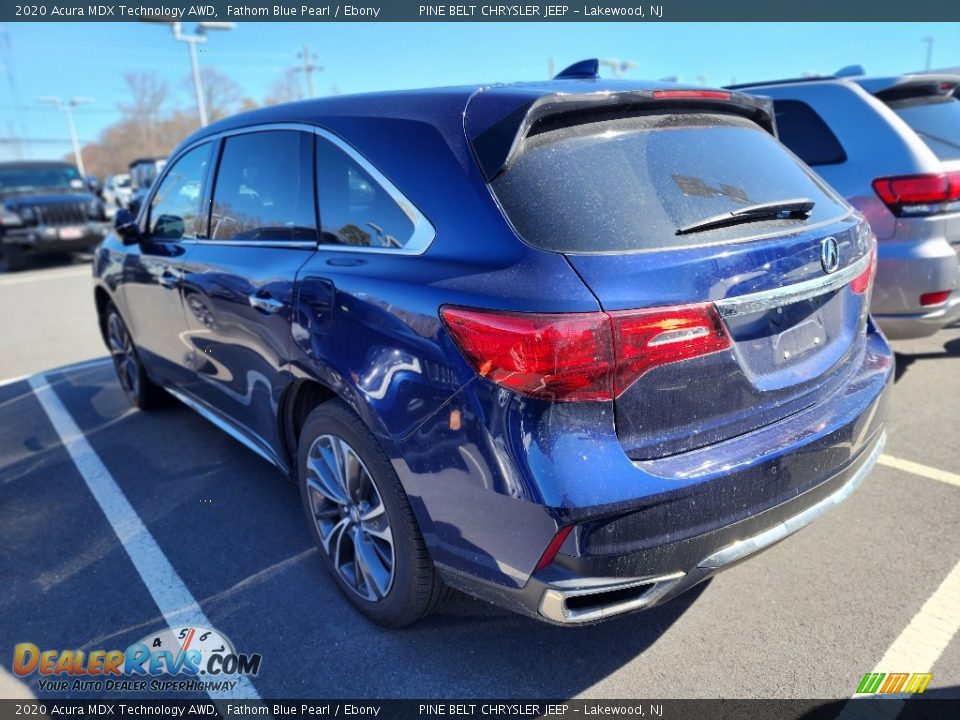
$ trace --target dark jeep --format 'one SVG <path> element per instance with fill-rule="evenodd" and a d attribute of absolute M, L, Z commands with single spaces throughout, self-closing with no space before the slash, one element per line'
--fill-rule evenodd
<path fill-rule="evenodd" d="M 0 243 L 3 259 L 8 271 L 24 269 L 30 257 L 48 253 L 90 249 L 102 240 L 109 227 L 102 201 L 90 192 L 83 178 L 74 166 L 61 162 L 20 161 L 0 163 Z"/>

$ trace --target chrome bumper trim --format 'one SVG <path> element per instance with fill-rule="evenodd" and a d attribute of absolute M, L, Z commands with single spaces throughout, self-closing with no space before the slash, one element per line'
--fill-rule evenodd
<path fill-rule="evenodd" d="M 855 262 L 831 275 L 826 275 L 809 280 L 760 292 L 718 300 L 714 303 L 721 317 L 729 317 L 764 311 L 819 296 L 842 288 L 864 272 L 869 266 L 871 259 L 869 253 Z"/>
<path fill-rule="evenodd" d="M 739 541 L 720 550 L 698 563 L 699 568 L 714 570 L 738 561 L 783 539 L 808 525 L 848 498 L 860 485 L 866 476 L 876 463 L 885 445 L 886 437 L 885 431 L 876 442 L 866 459 L 847 482 L 835 492 L 802 512 L 759 534 Z"/>

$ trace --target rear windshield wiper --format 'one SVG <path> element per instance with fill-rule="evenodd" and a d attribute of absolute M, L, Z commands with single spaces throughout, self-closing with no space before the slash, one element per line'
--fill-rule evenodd
<path fill-rule="evenodd" d="M 815 205 L 814 201 L 807 198 L 798 198 L 757 204 L 740 208 L 730 212 L 710 217 L 682 227 L 675 231 L 677 235 L 689 234 L 720 227 L 747 223 L 770 219 L 806 219 Z"/>

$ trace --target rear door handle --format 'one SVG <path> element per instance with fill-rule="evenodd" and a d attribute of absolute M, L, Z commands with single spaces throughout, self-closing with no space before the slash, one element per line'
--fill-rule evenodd
<path fill-rule="evenodd" d="M 254 293 L 248 297 L 249 302 L 252 307 L 266 313 L 275 313 L 281 310 L 284 305 L 283 301 L 267 295 L 266 296 Z"/>

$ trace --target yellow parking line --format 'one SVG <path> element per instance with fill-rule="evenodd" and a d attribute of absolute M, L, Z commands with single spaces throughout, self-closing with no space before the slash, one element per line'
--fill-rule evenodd
<path fill-rule="evenodd" d="M 882 454 L 878 462 L 882 465 L 907 472 L 924 477 L 960 487 L 960 475 L 921 464 L 911 461 L 891 456 L 886 454 Z"/>

